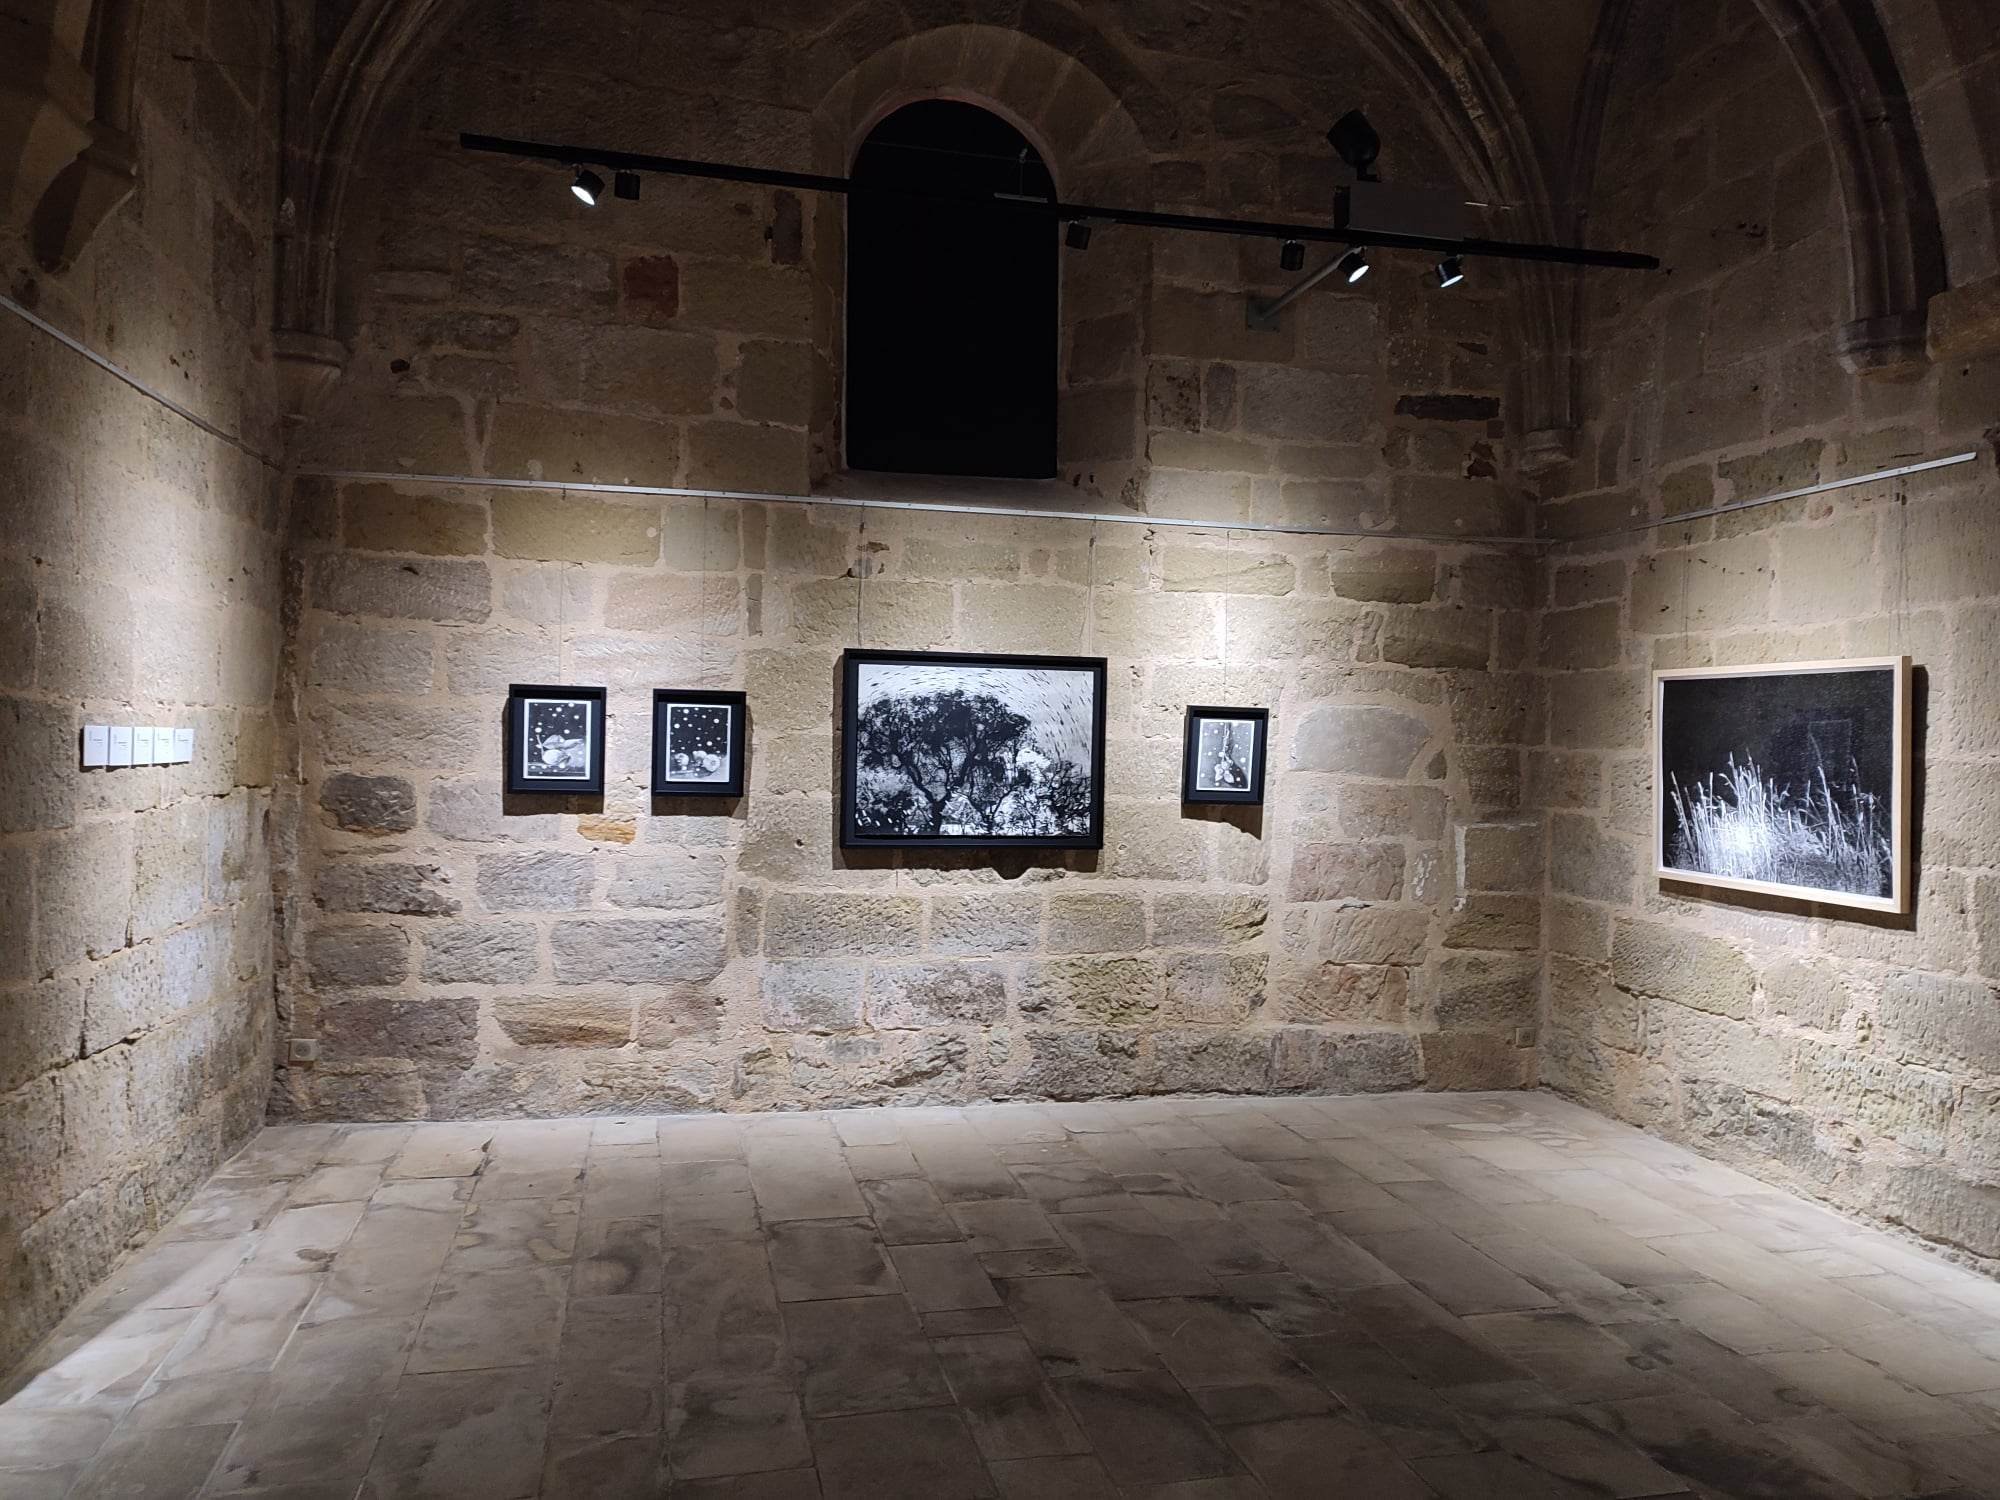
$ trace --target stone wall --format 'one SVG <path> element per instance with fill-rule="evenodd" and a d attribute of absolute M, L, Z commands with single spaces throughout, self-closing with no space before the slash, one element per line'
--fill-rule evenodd
<path fill-rule="evenodd" d="M 320 1118 L 408 1118 L 1218 1090 L 1516 1086 L 1531 1076 L 1540 875 L 1512 823 L 1483 821 L 1511 806 L 1527 719 L 1514 675 L 1489 673 L 1519 651 L 1528 560 L 1397 542 L 1354 546 L 1099 524 L 579 496 L 354 482 L 308 485 L 299 498 L 297 671 L 303 800 L 288 1028 L 319 1043 L 319 1062 L 281 1073 L 284 1109 Z M 837 653 L 852 644 L 1109 656 L 1106 845 L 1102 853 L 841 852 L 835 840 Z M 500 710 L 509 681 L 576 681 L 610 686 L 608 788 L 601 802 L 501 795 Z M 747 688 L 752 716 L 749 793 L 733 804 L 649 798 L 650 689 L 671 685 Z M 1269 799 L 1264 809 L 1183 809 L 1178 799 L 1182 711 L 1187 702 L 1268 703 L 1274 712 Z"/>
<path fill-rule="evenodd" d="M 1843 213 L 1818 121 L 1785 58 L 1751 12 L 1717 28 L 1714 8 L 1651 6 L 1618 74 L 1604 151 L 1620 167 L 1595 224 L 1608 238 L 1662 245 L 1672 277 L 1590 282 L 1584 457 L 1552 487 L 1540 518 L 1550 536 L 1573 537 L 1658 519 L 1667 525 L 1554 547 L 1539 580 L 1534 659 L 1546 698 L 1546 743 L 1530 757 L 1531 802 L 1547 824 L 1548 1013 L 1542 1075 L 1560 1089 L 1758 1172 L 1983 1257 L 2000 1257 L 2000 875 L 2000 490 L 1993 445 L 2000 356 L 1961 350 L 1908 381 L 1864 381 L 1842 373 L 1831 338 L 1847 311 Z M 1912 655 L 1917 673 L 1916 905 L 1911 918 L 1885 918 L 1659 883 L 1651 867 L 1649 673 L 1654 668 L 1898 654 Z M 1977 464 L 1706 519 L 1672 522 L 1674 515 L 1970 448 Z M 1689 55 L 1671 77 L 1646 77 L 1644 58 Z"/>
<path fill-rule="evenodd" d="M 279 486 L 274 471 L 195 427 L 11 315 L 0 315 L 0 755 L 0 1112 L 0 1367 L 6 1367 L 127 1249 L 163 1226 L 194 1187 L 262 1121 L 270 1078 L 272 920 L 267 856 L 272 696 L 278 647 Z M 273 52 L 268 23 L 252 6 L 209 6 L 206 25 L 172 5 L 148 6 L 140 51 L 138 190 L 66 275 L 44 276 L 15 244 L 6 252 L 9 293 L 222 428 L 267 448 L 275 436 L 266 366 L 275 139 L 267 69 L 192 67 L 174 54 L 253 59 Z M 84 722 L 188 725 L 196 732 L 192 764 L 81 773 L 79 729 Z"/>
<path fill-rule="evenodd" d="M 381 482 L 307 478 L 294 501 L 296 620 L 285 697 L 296 786 L 297 899 L 286 902 L 281 1025 L 320 1056 L 281 1075 L 283 1108 L 305 1117 L 376 1118 L 1223 1089 L 1504 1085 L 1532 1077 L 1539 867 L 1512 859 L 1525 697 L 1519 690 L 1530 569 L 1521 551 L 1451 541 L 1524 528 L 1510 474 L 1500 287 L 1428 293 L 1411 259 L 1389 257 L 1360 294 L 1314 296 L 1272 334 L 1244 327 L 1245 296 L 1278 285 L 1275 244 L 1108 228 L 1063 261 L 1062 479 L 979 494 L 1007 505 L 1212 519 L 1212 532 Z M 990 104 L 1040 143 L 1065 194 L 1120 203 L 1323 216 L 1339 170 L 1319 134 L 1358 95 L 1353 37 L 1315 24 L 1249 85 L 1236 35 L 1030 8 L 1015 25 L 922 27 L 867 5 L 836 22 L 777 14 L 719 30 L 649 5 L 589 19 L 515 4 L 464 22 L 383 122 L 342 230 L 341 299 L 354 358 L 299 450 L 319 470 L 879 495 L 882 481 L 839 473 L 840 200 L 654 177 L 638 203 L 575 204 L 559 170 L 459 152 L 461 127 L 838 172 L 884 110 L 939 92 Z M 1103 654 L 1112 661 L 1107 848 L 1053 859 L 844 855 L 832 842 L 837 651 L 852 645 Z M 613 783 L 600 808 L 501 798 L 497 724 L 507 684 L 530 679 L 610 686 Z M 734 809 L 650 803 L 643 793 L 651 687 L 746 687 L 754 724 L 750 794 Z M 1182 707 L 1197 701 L 1268 703 L 1276 713 L 1270 801 L 1260 816 L 1184 813 L 1177 798 Z M 1380 112 L 1405 177 L 1448 182 L 1442 152 L 1406 101 Z M 1383 542 L 1228 534 L 1231 521 L 1377 528 Z"/>

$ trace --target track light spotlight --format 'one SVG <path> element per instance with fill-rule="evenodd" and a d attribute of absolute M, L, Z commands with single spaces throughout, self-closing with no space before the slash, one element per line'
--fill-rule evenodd
<path fill-rule="evenodd" d="M 1379 180 L 1373 169 L 1381 148 L 1381 138 L 1358 108 L 1342 116 L 1327 132 L 1327 139 L 1344 162 L 1353 169 L 1360 181 L 1371 182 Z"/>
<path fill-rule="evenodd" d="M 1371 267 L 1365 249 L 1357 246 L 1346 253 L 1339 265 L 1339 269 L 1348 285 L 1357 284 L 1369 274 Z"/>
<path fill-rule="evenodd" d="M 1438 263 L 1435 274 L 1439 288 L 1449 288 L 1458 284 L 1465 279 L 1465 274 L 1462 257 L 1451 256 Z"/>
<path fill-rule="evenodd" d="M 1288 272 L 1297 272 L 1303 268 L 1305 256 L 1305 246 L 1301 241 L 1289 240 L 1284 242 L 1281 248 L 1279 264 L 1282 270 Z"/>
<path fill-rule="evenodd" d="M 1071 249 L 1080 251 L 1089 249 L 1093 229 L 1088 223 L 1078 220 L 1072 220 L 1066 224 L 1064 237 L 1066 246 Z"/>
<path fill-rule="evenodd" d="M 639 201 L 641 191 L 639 173 L 621 170 L 614 173 L 614 196 L 620 200 L 629 201 Z"/>
<path fill-rule="evenodd" d="M 595 206 L 605 187 L 605 183 L 601 176 L 586 168 L 579 167 L 571 185 L 571 191 L 578 200 L 587 206 Z"/>

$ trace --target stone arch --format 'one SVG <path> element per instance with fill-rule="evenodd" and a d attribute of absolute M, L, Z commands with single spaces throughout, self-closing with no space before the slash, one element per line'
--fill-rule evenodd
<path fill-rule="evenodd" d="M 1924 363 L 1927 304 L 1945 285 L 1945 262 L 1938 209 L 1911 104 L 1872 0 L 1754 0 L 1756 9 L 1782 46 L 1815 106 L 1844 205 L 1850 275 L 1850 320 L 1839 330 L 1837 345 L 1843 365 L 1854 373 L 1896 373 Z M 1646 0 L 1607 0 L 1588 58 L 1568 169 L 1568 196 L 1580 226 L 1593 196 L 1612 77 L 1636 8 Z"/>
<path fill-rule="evenodd" d="M 1147 158 L 1156 147 L 1122 97 L 1076 56 L 1025 30 L 956 23 L 893 41 L 851 67 L 827 88 L 813 114 L 814 168 L 844 175 L 870 129 L 895 109 L 925 98 L 951 98 L 986 108 L 1010 122 L 1037 146 L 1061 191 L 1076 202 L 1105 197 L 1125 206 L 1150 207 Z M 1151 255 L 1143 235 L 1103 235 L 1089 253 L 1065 256 L 1062 265 L 1062 334 L 1058 399 L 1059 464 L 1065 473 L 1080 462 L 1137 460 L 1145 384 L 1139 357 L 1151 280 Z M 813 342 L 818 367 L 811 421 L 812 471 L 819 478 L 841 466 L 841 397 L 844 363 L 844 203 L 824 197 L 814 204 L 811 265 L 816 284 Z M 1077 337 L 1103 318 L 1127 332 L 1131 356 L 1116 370 L 1080 379 L 1075 353 Z M 1163 118 L 1149 80 L 1134 89 L 1156 124 Z"/>

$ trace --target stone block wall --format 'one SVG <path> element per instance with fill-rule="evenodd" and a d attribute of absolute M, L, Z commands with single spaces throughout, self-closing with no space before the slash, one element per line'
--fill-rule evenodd
<path fill-rule="evenodd" d="M 0 786 L 0 1369 L 11 1365 L 122 1253 L 166 1224 L 195 1186 L 262 1123 L 271 1076 L 272 908 L 267 836 L 278 624 L 281 489 L 274 470 L 199 429 L 11 315 L 0 315 L 0 749 L 8 770 Z M 267 449 L 276 438 L 267 350 L 271 316 L 269 230 L 276 152 L 268 69 L 193 67 L 175 56 L 271 56 L 270 22 L 251 7 L 147 6 L 138 88 L 138 190 L 64 276 L 43 275 L 9 235 L 7 292 L 218 426 Z M 196 734 L 192 764 L 80 772 L 79 730 L 85 722 L 189 725 Z"/>
<path fill-rule="evenodd" d="M 1141 1093 L 1521 1085 L 1532 1077 L 1541 867 L 1512 819 L 1522 742 L 1539 735 L 1517 673 L 1531 569 L 1527 556 L 1396 541 L 1358 544 L 1102 524 L 304 480 L 295 499 L 297 608 L 292 680 L 301 792 L 282 1010 L 288 1035 L 318 1040 L 318 1062 L 281 1069 L 279 1110 L 299 1117 L 385 1119 Z M 1101 654 L 1109 658 L 1106 847 L 1098 852 L 842 852 L 835 841 L 838 652 L 850 645 Z M 608 786 L 601 802 L 501 794 L 501 708 L 509 681 L 586 682 L 610 687 Z M 650 693 L 655 686 L 742 687 L 751 707 L 750 790 L 738 803 L 649 797 Z M 1182 712 L 1187 702 L 1266 703 L 1274 710 L 1268 803 L 1261 809 L 1184 809 L 1179 801 Z"/>
<path fill-rule="evenodd" d="M 1668 244 L 1673 277 L 1592 283 L 1584 456 L 1552 487 L 1539 519 L 1556 544 L 1538 581 L 1533 660 L 1546 707 L 1546 736 L 1529 758 L 1530 801 L 1548 836 L 1547 1005 L 1542 1076 L 1556 1087 L 1765 1175 L 1980 1257 L 2000 1258 L 2000 1139 L 1994 1135 L 2000 1071 L 2000 487 L 1994 452 L 2000 353 L 1961 352 L 1907 381 L 1860 380 L 1841 371 L 1831 336 L 1848 311 L 1841 204 L 1809 103 L 1768 35 L 1752 17 L 1714 37 L 1700 67 L 1653 80 L 1638 76 L 1658 40 L 1638 39 L 1607 138 L 1607 159 L 1628 163 L 1602 226 L 1610 237 Z M 1652 876 L 1649 673 L 1656 668 L 1902 654 L 1914 658 L 1916 677 L 1915 911 L 1907 919 L 1662 884 Z M 1675 522 L 1673 516 L 1969 448 L 1976 464 L 1708 518 Z M 1755 150 L 1749 144 L 1730 99 L 1759 101 Z M 1666 524 L 1592 538 L 1646 520 Z"/>

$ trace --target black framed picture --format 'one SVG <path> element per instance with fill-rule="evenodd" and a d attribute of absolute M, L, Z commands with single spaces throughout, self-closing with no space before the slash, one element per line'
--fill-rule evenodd
<path fill-rule="evenodd" d="M 564 795 L 601 795 L 604 791 L 606 692 L 602 687 L 518 685 L 510 686 L 506 720 L 506 790 L 511 793 L 542 793 Z"/>
<path fill-rule="evenodd" d="M 1662 879 L 1898 914 L 1910 908 L 1911 660 L 1897 657 L 1658 671 L 1654 675 L 1655 872 Z"/>
<path fill-rule="evenodd" d="M 1261 707 L 1188 706 L 1185 721 L 1182 802 L 1254 804 L 1263 802 L 1269 710 Z"/>
<path fill-rule="evenodd" d="M 746 694 L 739 691 L 656 689 L 653 696 L 652 792 L 657 796 L 740 796 L 744 788 L 748 731 Z"/>
<path fill-rule="evenodd" d="M 952 653 L 916 653 L 852 649 L 845 652 L 842 739 L 842 842 L 845 847 L 1103 847 L 1105 659 Z"/>

